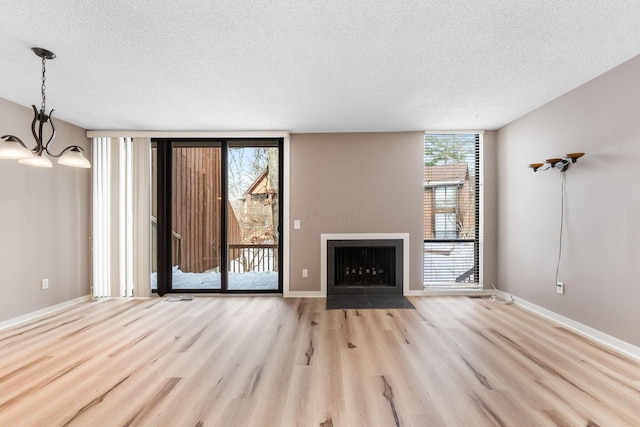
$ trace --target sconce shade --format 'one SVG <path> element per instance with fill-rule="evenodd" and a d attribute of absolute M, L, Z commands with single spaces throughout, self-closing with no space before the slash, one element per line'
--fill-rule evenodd
<path fill-rule="evenodd" d="M 2 137 L 5 141 L 0 142 L 0 159 L 25 159 L 29 158 L 34 157 L 33 153 L 22 144 L 20 140 L 16 137 L 12 135 L 6 135 Z"/>
<path fill-rule="evenodd" d="M 576 152 L 578 153 L 571 153 L 565 154 L 565 157 L 569 159 L 574 163 L 586 153 L 580 152 Z"/>
<path fill-rule="evenodd" d="M 37 167 L 50 168 L 52 167 L 52 163 L 48 158 L 41 155 L 37 155 L 36 157 L 35 155 L 30 158 L 22 159 L 18 161 L 19 163 Z"/>
<path fill-rule="evenodd" d="M 66 151 L 58 160 L 59 164 L 81 168 L 90 168 L 91 166 L 89 161 L 83 156 L 79 147 L 74 145 L 70 150 Z"/>
<path fill-rule="evenodd" d="M 561 172 L 565 172 L 569 167 L 572 163 L 576 163 L 578 159 L 586 154 L 582 152 L 578 152 L 574 153 L 569 153 L 564 155 L 564 158 L 553 158 L 547 159 L 542 163 L 532 163 L 528 165 L 535 173 L 539 170 L 544 171 L 550 169 L 557 169 Z M 549 165 L 543 169 L 539 169 L 546 164 Z"/>

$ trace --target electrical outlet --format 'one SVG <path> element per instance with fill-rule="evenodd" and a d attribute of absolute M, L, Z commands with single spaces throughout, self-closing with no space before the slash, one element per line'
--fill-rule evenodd
<path fill-rule="evenodd" d="M 308 276 L 308 269 L 303 269 L 302 272 L 302 276 L 303 278 L 307 278 Z"/>
<path fill-rule="evenodd" d="M 48 289 L 49 285 L 48 279 L 42 279 L 41 282 L 41 289 L 43 290 Z"/>
<path fill-rule="evenodd" d="M 564 282 L 562 282 L 558 281 L 556 284 L 556 290 L 558 294 L 564 295 Z"/>

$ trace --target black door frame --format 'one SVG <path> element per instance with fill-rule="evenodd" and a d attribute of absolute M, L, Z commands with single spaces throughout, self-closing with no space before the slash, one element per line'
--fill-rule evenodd
<path fill-rule="evenodd" d="M 221 247 L 226 248 L 222 251 L 220 265 L 226 267 L 221 272 L 221 289 L 180 289 L 179 293 L 283 293 L 283 287 L 283 224 L 284 213 L 283 204 L 284 199 L 283 190 L 284 162 L 284 138 L 153 138 L 152 142 L 156 144 L 157 155 L 156 162 L 157 179 L 155 184 L 157 189 L 157 288 L 151 290 L 162 296 L 168 293 L 176 292 L 172 288 L 171 231 L 172 216 L 171 212 L 172 200 L 172 150 L 175 143 L 191 143 L 195 146 L 221 147 L 221 180 L 222 214 L 220 223 L 221 231 Z M 228 196 L 228 172 L 227 155 L 229 146 L 262 146 L 261 144 L 275 144 L 278 148 L 278 161 L 279 165 L 278 178 L 278 223 L 277 231 L 278 235 L 278 290 L 228 290 L 228 243 L 227 234 L 228 212 L 227 200 Z"/>

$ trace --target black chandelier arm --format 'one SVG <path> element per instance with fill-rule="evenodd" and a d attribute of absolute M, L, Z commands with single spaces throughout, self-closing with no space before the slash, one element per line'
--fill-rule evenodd
<path fill-rule="evenodd" d="M 56 135 L 56 131 L 54 123 L 52 117 L 54 110 L 55 109 L 52 109 L 49 114 L 48 119 L 52 129 L 52 133 L 46 144 L 44 144 L 44 147 L 48 154 L 49 153 L 48 148 L 49 144 L 52 142 Z"/>
<path fill-rule="evenodd" d="M 58 158 L 63 156 L 63 155 L 69 151 L 77 151 L 81 152 L 86 151 L 81 147 L 76 145 L 73 145 L 66 147 L 62 152 L 56 155 L 51 153 L 47 150 L 46 151 L 48 155 L 54 158 Z"/>
<path fill-rule="evenodd" d="M 33 137 L 37 144 L 33 151 L 37 154 L 40 154 L 42 151 L 41 144 L 41 140 L 39 139 L 35 129 L 36 127 L 36 123 L 38 122 L 39 118 L 39 113 L 34 104 L 32 107 L 34 111 L 34 117 L 31 126 L 32 133 Z"/>
<path fill-rule="evenodd" d="M 56 130 L 52 118 L 54 110 L 53 108 L 47 116 L 43 111 L 38 111 L 35 105 L 31 105 L 34 111 L 34 118 L 31 126 L 32 134 L 37 144 L 33 151 L 36 155 L 40 155 L 44 151 L 51 155 L 48 149 L 50 144 L 56 136 Z M 43 129 L 45 122 L 50 124 L 52 132 L 46 143 L 43 140 Z M 36 126 L 38 127 L 38 131 L 36 133 Z"/>

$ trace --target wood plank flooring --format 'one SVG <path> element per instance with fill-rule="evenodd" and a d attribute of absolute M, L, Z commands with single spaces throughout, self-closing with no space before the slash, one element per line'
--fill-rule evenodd
<path fill-rule="evenodd" d="M 519 307 L 494 304 L 486 299 L 459 297 L 432 297 L 410 298 L 416 309 L 354 310 L 325 310 L 325 299 L 286 299 L 274 296 L 237 296 L 229 297 L 196 297 L 193 301 L 169 302 L 163 298 L 102 300 L 84 303 L 0 332 L 0 426 L 16 426 L 344 426 L 640 426 L 640 362 L 614 352 Z"/>

